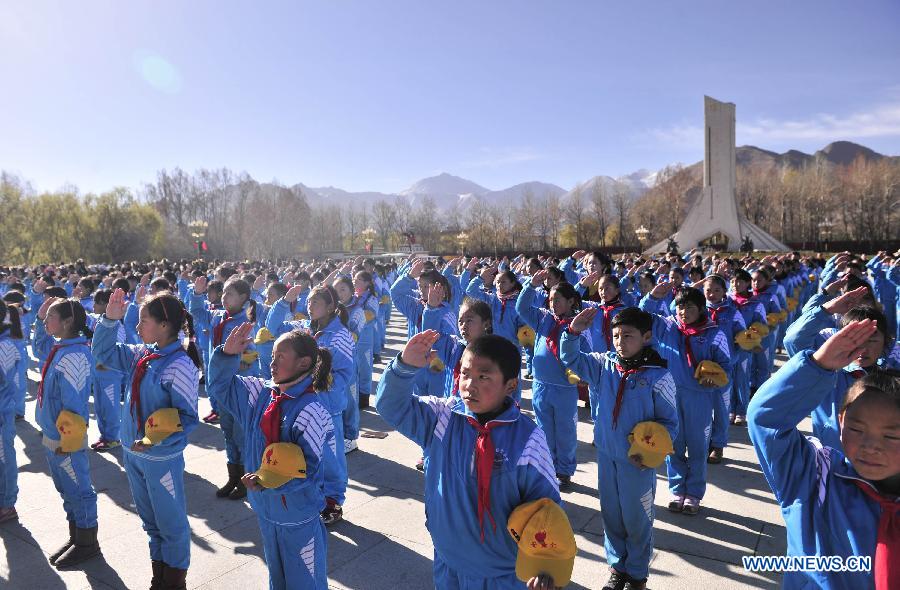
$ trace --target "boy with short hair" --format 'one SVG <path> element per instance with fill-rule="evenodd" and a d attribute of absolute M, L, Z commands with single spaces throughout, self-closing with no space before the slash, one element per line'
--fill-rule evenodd
<path fill-rule="evenodd" d="M 428 364 L 432 348 L 440 336 L 435 330 L 427 330 L 412 337 L 399 357 L 390 362 L 378 386 L 376 408 L 381 416 L 403 434 L 421 446 L 425 455 L 425 465 L 427 526 L 434 542 L 434 580 L 436 588 L 524 588 L 525 584 L 516 577 L 517 544 L 504 526 L 513 511 L 522 504 L 543 498 L 559 503 L 560 497 L 551 456 L 543 433 L 530 418 L 522 414 L 510 395 L 516 389 L 521 359 L 517 348 L 505 338 L 495 335 L 484 335 L 468 344 L 462 358 L 459 379 L 459 397 L 416 396 L 412 394 L 416 371 Z M 548 580 L 546 576 L 534 576 L 528 580 L 532 587 L 551 588 L 568 580 Z"/>
<path fill-rule="evenodd" d="M 597 308 L 587 308 L 576 316 L 560 339 L 560 357 L 565 366 L 577 373 L 589 386 L 595 445 L 597 449 L 599 493 L 604 530 L 604 543 L 611 575 L 603 590 L 643 590 L 646 586 L 653 546 L 654 499 L 656 488 L 656 467 L 662 463 L 666 451 L 670 452 L 679 427 L 675 398 L 675 383 L 667 368 L 667 362 L 651 347 L 653 315 L 630 306 L 619 312 L 611 321 L 614 349 L 603 353 L 580 351 L 579 334 L 590 327 L 598 313 Z M 633 444 L 639 429 L 646 429 L 648 441 L 663 452 L 651 454 L 638 448 L 640 444 Z"/>

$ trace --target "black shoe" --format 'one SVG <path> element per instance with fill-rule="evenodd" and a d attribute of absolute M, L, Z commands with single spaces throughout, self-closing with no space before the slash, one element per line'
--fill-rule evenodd
<path fill-rule="evenodd" d="M 234 487 L 228 495 L 229 500 L 239 500 L 245 498 L 247 494 L 247 490 L 241 479 L 245 472 L 243 464 L 234 464 L 235 478 L 236 483 Z"/>
<path fill-rule="evenodd" d="M 152 576 L 150 590 L 162 590 L 164 582 L 163 578 L 165 569 L 165 565 L 163 561 L 159 560 L 152 560 Z"/>
<path fill-rule="evenodd" d="M 100 547 L 97 541 L 97 527 L 87 528 L 78 528 L 76 525 L 74 544 L 61 555 L 57 559 L 54 565 L 59 569 L 70 567 L 78 564 L 100 554 Z"/>
<path fill-rule="evenodd" d="M 626 583 L 628 583 L 630 579 L 627 575 L 616 570 L 614 568 L 610 568 L 610 576 L 602 590 L 624 590 Z"/>
<path fill-rule="evenodd" d="M 161 590 L 186 590 L 186 580 L 187 570 L 174 568 L 164 564 L 163 579 Z"/>
<path fill-rule="evenodd" d="M 624 588 L 624 590 L 646 590 L 646 586 L 647 580 L 646 578 L 638 580 L 629 577 L 629 579 Z"/>
<path fill-rule="evenodd" d="M 240 477 L 242 477 L 243 473 L 238 473 L 237 469 L 238 465 L 229 463 L 227 465 L 228 475 L 228 479 L 227 483 L 216 491 L 216 497 L 223 498 L 229 497 L 232 492 L 240 482 Z"/>
<path fill-rule="evenodd" d="M 339 522 L 342 518 L 342 507 L 336 503 L 336 501 L 330 498 L 326 498 L 326 507 L 321 513 L 321 519 L 326 526 Z"/>
<path fill-rule="evenodd" d="M 526 373 L 525 377 L 523 377 L 527 380 L 532 380 L 533 378 L 533 377 L 532 373 Z"/>
<path fill-rule="evenodd" d="M 560 474 L 556 474 L 560 489 L 568 489 L 571 485 L 571 476 Z"/>
<path fill-rule="evenodd" d="M 25 420 L 25 417 L 26 416 L 17 414 L 15 417 L 15 421 L 21 421 Z"/>
<path fill-rule="evenodd" d="M 358 404 L 359 409 L 365 409 L 370 407 L 370 394 L 360 394 Z"/>
<path fill-rule="evenodd" d="M 49 563 L 55 564 L 59 557 L 75 543 L 75 534 L 76 526 L 74 521 L 68 521 L 69 531 L 69 537 L 65 544 L 49 556 Z"/>
<path fill-rule="evenodd" d="M 375 354 L 373 358 L 373 364 L 380 364 L 383 362 L 381 356 L 382 355 Z"/>
<path fill-rule="evenodd" d="M 718 447 L 712 447 L 709 453 L 707 460 L 707 464 L 720 464 L 723 459 L 723 449 Z"/>
<path fill-rule="evenodd" d="M 424 457 L 420 458 L 415 466 L 416 469 L 424 473 L 425 468 L 424 467 Z"/>

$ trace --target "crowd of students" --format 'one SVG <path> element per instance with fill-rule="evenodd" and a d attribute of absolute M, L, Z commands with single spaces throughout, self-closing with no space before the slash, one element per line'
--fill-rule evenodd
<path fill-rule="evenodd" d="M 724 461 L 730 425 L 746 426 L 787 525 L 789 555 L 872 556 L 869 572 L 786 572 L 786 588 L 900 588 L 900 349 L 897 345 L 900 257 L 883 252 L 870 257 L 842 253 L 828 259 L 792 254 L 732 257 L 693 251 L 683 256 L 608 255 L 579 251 L 563 259 L 546 256 L 489 259 L 416 256 L 382 265 L 373 259 L 239 263 L 161 262 L 108 265 L 48 265 L 0 269 L 0 522 L 17 519 L 16 420 L 24 418 L 30 350 L 40 371 L 35 418 L 43 437 L 50 475 L 63 501 L 70 537 L 49 559 L 58 568 L 72 567 L 99 554 L 96 496 L 87 453 L 123 449 L 125 473 L 149 542 L 153 589 L 183 589 L 190 560 L 190 533 L 184 497 L 184 450 L 200 420 L 221 428 L 226 457 L 218 498 L 249 501 L 259 520 L 271 588 L 327 588 L 327 527 L 341 520 L 348 477 L 346 454 L 358 448 L 360 411 L 371 405 L 374 364 L 384 365 L 373 403 L 378 415 L 422 449 L 427 526 L 434 542 L 434 583 L 437 588 L 549 588 L 566 586 L 573 572 L 576 540 L 562 507 L 577 467 L 578 400 L 590 406 L 608 575 L 604 590 L 645 589 L 652 555 L 656 469 L 664 463 L 669 487 L 668 510 L 688 516 L 698 515 L 706 491 L 708 466 Z M 408 340 L 401 355 L 382 358 L 393 307 L 406 319 Z M 101 437 L 90 445 L 86 435 L 91 401 Z M 530 382 L 532 418 L 523 409 L 522 384 Z M 811 415 L 814 437 L 803 437 L 796 425 Z M 209 398 L 211 413 L 198 415 L 201 390 Z M 778 351 L 786 352 L 787 363 L 773 374 Z"/>

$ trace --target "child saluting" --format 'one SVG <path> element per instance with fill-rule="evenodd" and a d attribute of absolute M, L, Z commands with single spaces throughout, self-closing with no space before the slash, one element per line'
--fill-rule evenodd
<path fill-rule="evenodd" d="M 459 382 L 459 397 L 419 397 L 412 394 L 416 372 L 428 364 L 432 348 L 439 338 L 437 331 L 427 330 L 412 337 L 401 355 L 389 364 L 378 386 L 376 407 L 380 415 L 403 434 L 421 446 L 427 458 L 425 503 L 428 516 L 427 523 L 435 547 L 434 582 L 438 589 L 468 587 L 499 589 L 526 587 L 516 576 L 517 544 L 504 527 L 514 510 L 522 504 L 546 498 L 558 505 L 560 498 L 554 468 L 544 434 L 531 419 L 521 413 L 510 396 L 516 387 L 521 359 L 516 346 L 501 336 L 485 335 L 468 343 L 462 357 Z M 529 588 L 548 588 L 569 582 L 536 575 L 528 578 Z"/>

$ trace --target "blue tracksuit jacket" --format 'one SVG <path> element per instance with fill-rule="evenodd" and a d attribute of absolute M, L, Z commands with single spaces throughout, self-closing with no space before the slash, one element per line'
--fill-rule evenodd
<path fill-rule="evenodd" d="M 9 337 L 8 330 L 0 334 L 0 508 L 14 507 L 18 496 L 17 477 L 18 472 L 15 447 L 14 443 L 16 434 L 15 419 L 17 409 L 20 374 L 20 366 L 25 362 L 14 340 Z"/>

